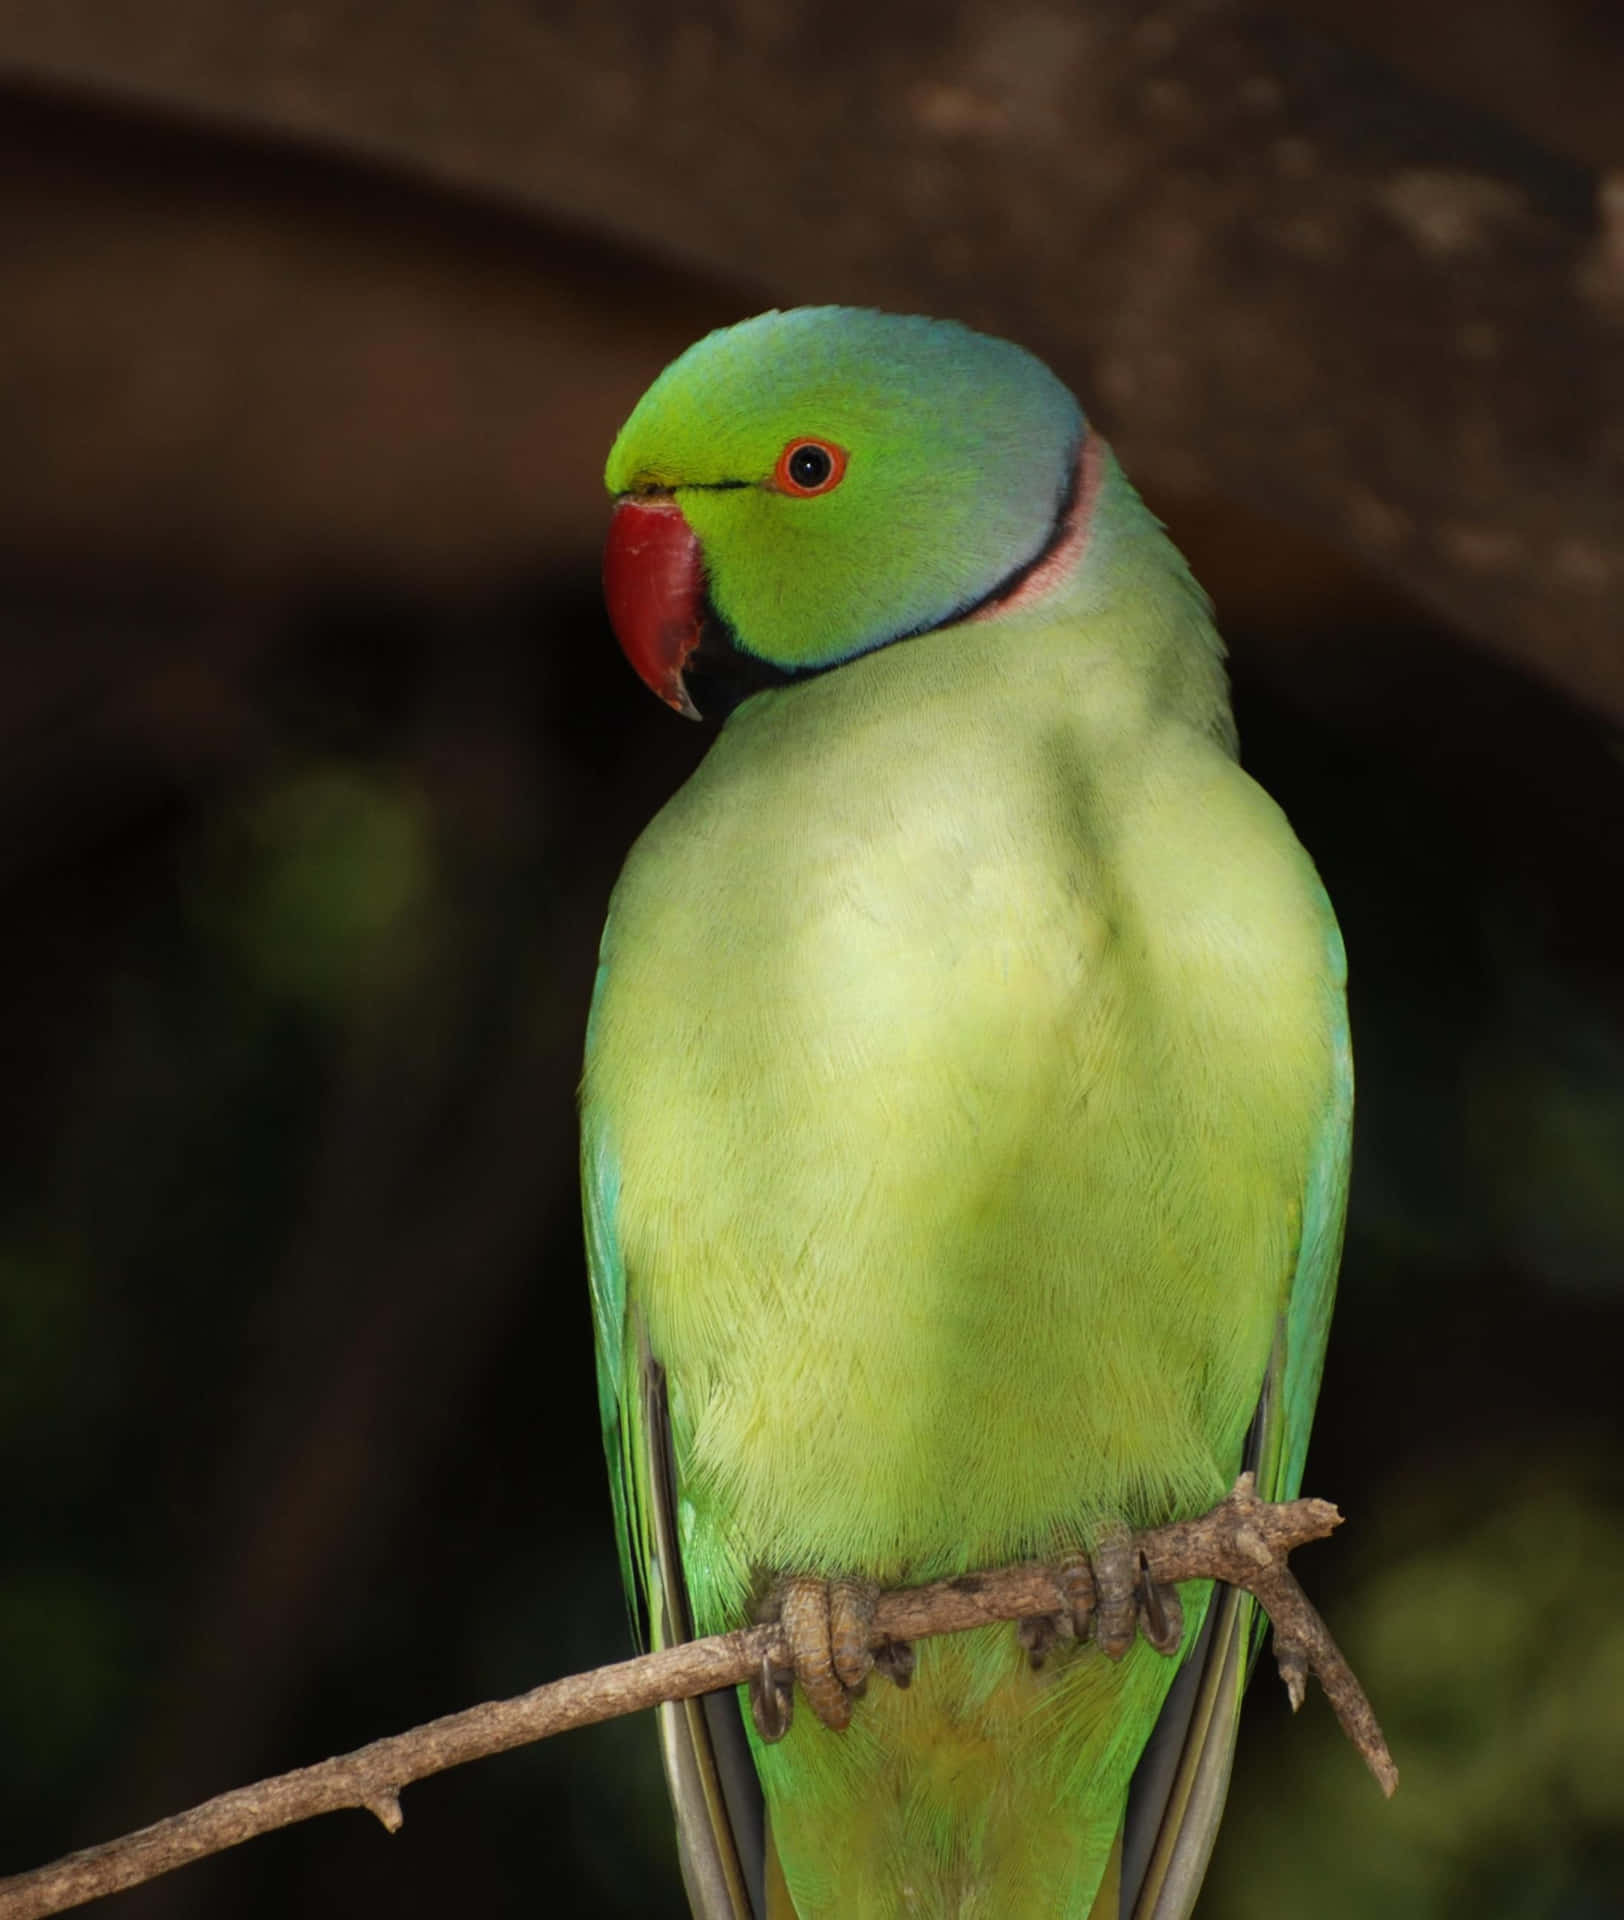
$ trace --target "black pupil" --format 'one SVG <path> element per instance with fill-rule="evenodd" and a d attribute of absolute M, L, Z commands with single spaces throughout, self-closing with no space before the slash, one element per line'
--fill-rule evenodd
<path fill-rule="evenodd" d="M 801 445 L 789 455 L 788 472 L 795 484 L 807 490 L 813 490 L 825 484 L 831 474 L 833 465 L 830 455 L 823 449 L 814 445 Z"/>

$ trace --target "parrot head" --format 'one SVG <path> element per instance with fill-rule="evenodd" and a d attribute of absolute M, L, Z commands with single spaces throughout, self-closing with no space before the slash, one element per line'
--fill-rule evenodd
<path fill-rule="evenodd" d="M 728 709 L 749 693 L 825 670 L 874 649 L 1008 603 L 1080 532 L 1087 429 L 1074 397 L 1042 363 L 1018 347 L 951 323 L 833 306 L 768 313 L 705 337 L 663 371 L 625 423 L 609 455 L 605 481 L 615 500 L 603 571 L 611 623 L 634 668 L 664 701 L 690 716 Z"/>

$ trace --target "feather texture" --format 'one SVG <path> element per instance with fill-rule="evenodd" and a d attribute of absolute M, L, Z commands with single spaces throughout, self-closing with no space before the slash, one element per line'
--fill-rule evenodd
<path fill-rule="evenodd" d="M 855 1573 L 892 1585 L 1089 1543 L 1108 1519 L 1140 1525 L 1206 1509 L 1230 1487 L 1249 1443 L 1266 1491 L 1295 1489 L 1317 1384 L 1341 1230 L 1350 1095 L 1340 939 L 1318 878 L 1280 813 L 1235 763 L 1217 638 L 1185 568 L 1097 440 L 1085 540 L 1056 580 L 746 701 L 628 859 L 607 923 L 583 1088 L 588 1232 L 606 1426 L 624 1563 L 655 1634 L 736 1626 L 777 1572 Z M 1139 1644 L 1117 1665 L 1085 1646 L 1033 1673 L 1006 1629 L 925 1643 L 910 1692 L 875 1683 L 843 1736 L 801 1714 L 784 1742 L 755 1752 L 773 1841 L 736 1839 L 713 1730 L 697 1713 L 667 1714 L 668 1756 L 697 1911 L 849 1916 L 1046 1914 L 1170 1920 L 1192 1904 L 1221 1809 L 1253 1632 L 1251 1602 L 1191 1583 L 1183 1677 L 1152 1740 L 1180 1667 Z M 823 422 L 764 408 L 758 456 L 745 418 L 709 483 Z M 1057 512 L 1054 472 L 1044 501 L 991 545 L 1013 575 Z M 622 467 L 680 487 L 684 453 L 642 456 L 634 415 Z M 1081 420 L 1055 418 L 1056 449 L 1071 460 Z M 927 367 L 914 409 L 946 407 Z M 903 540 L 895 598 L 914 609 Z"/>

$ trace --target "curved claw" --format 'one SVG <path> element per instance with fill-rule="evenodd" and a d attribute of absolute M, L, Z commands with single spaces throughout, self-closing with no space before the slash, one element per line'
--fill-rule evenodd
<path fill-rule="evenodd" d="M 788 1732 L 793 1718 L 793 1682 L 790 1676 L 775 1672 L 767 1655 L 763 1653 L 759 1674 L 753 1675 L 747 1687 L 751 1716 L 758 1735 L 765 1744 L 775 1744 Z"/>
<path fill-rule="evenodd" d="M 1168 1658 L 1177 1653 L 1183 1641 L 1184 1621 L 1181 1602 L 1175 1587 L 1157 1582 L 1141 1554 L 1139 1558 L 1139 1591 L 1138 1624 L 1142 1637 L 1160 1654 Z"/>

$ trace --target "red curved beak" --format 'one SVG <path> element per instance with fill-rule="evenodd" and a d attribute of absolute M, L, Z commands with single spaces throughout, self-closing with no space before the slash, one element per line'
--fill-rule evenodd
<path fill-rule="evenodd" d="M 675 710 L 695 719 L 702 717 L 689 696 L 683 678 L 684 665 L 700 642 L 704 599 L 703 558 L 700 542 L 670 497 L 623 498 L 614 509 L 606 542 L 603 571 L 605 597 L 611 626 L 631 664 L 650 689 Z"/>

